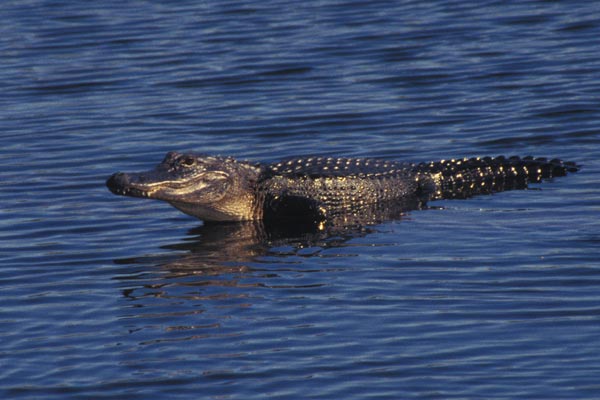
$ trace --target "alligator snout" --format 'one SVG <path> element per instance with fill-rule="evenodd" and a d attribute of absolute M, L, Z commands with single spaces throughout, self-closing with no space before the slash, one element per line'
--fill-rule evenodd
<path fill-rule="evenodd" d="M 123 194 L 129 182 L 127 174 L 120 172 L 114 174 L 106 181 L 106 185 L 111 192 L 115 194 Z"/>
<path fill-rule="evenodd" d="M 106 185 L 111 192 L 115 194 L 134 197 L 151 198 L 151 193 L 155 191 L 150 188 L 147 183 L 148 179 L 145 175 L 137 174 L 129 174 L 120 172 L 114 174 L 106 181 Z"/>

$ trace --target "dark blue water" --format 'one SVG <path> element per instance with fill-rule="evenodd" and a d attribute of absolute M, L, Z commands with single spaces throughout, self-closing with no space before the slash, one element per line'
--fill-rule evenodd
<path fill-rule="evenodd" d="M 360 1 L 92 2 L 28 0 L 0 3 L 0 397 L 8 399 L 132 399 L 397 398 L 592 399 L 600 397 L 600 96 L 600 3 L 585 1 Z M 464 200 L 431 203 L 432 207 L 346 236 L 263 236 L 248 226 L 212 228 L 162 203 L 112 196 L 103 183 L 113 171 L 149 169 L 170 150 L 189 150 L 268 161 L 295 155 L 325 154 L 423 161 L 462 156 L 512 154 L 558 157 L 582 164 L 581 172 L 529 189 Z"/>

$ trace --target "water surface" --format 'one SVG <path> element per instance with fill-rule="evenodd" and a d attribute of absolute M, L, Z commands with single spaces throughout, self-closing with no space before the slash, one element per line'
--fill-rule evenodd
<path fill-rule="evenodd" d="M 3 2 L 0 6 L 0 86 L 0 280 L 1 290 L 0 394 L 9 399 L 150 398 L 400 398 L 591 399 L 600 397 L 600 266 L 598 262 L 600 239 L 600 146 L 600 5 L 582 1 L 462 2 L 412 1 L 386 2 L 179 2 L 175 5 L 151 1 L 89 3 L 35 0 Z M 336 235 L 265 232 L 253 225 L 210 227 L 161 203 L 112 196 L 103 183 L 112 172 L 149 169 L 171 150 L 188 150 L 265 161 L 306 154 L 358 156 L 414 161 L 481 155 L 531 155 L 563 158 L 583 165 L 579 173 L 522 191 L 430 204 L 430 209 L 410 212 L 398 220 Z"/>

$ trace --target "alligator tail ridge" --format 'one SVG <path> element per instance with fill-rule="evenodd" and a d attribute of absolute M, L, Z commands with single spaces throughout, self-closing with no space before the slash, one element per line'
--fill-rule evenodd
<path fill-rule="evenodd" d="M 546 179 L 565 175 L 571 172 L 576 172 L 580 167 L 574 163 L 562 161 L 558 159 L 553 159 L 515 156 L 509 157 L 501 156 L 497 157 L 484 157 L 444 160 L 416 165 L 416 170 L 430 176 L 435 183 L 435 192 L 430 200 L 443 199 L 455 199 L 466 198 L 480 194 L 487 194 L 509 190 L 527 188 L 529 183 L 536 183 Z"/>

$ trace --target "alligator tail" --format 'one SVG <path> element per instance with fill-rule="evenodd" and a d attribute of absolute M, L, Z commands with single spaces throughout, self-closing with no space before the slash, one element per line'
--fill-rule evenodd
<path fill-rule="evenodd" d="M 502 191 L 527 188 L 529 183 L 536 183 L 542 180 L 565 175 L 571 172 L 576 172 L 580 167 L 574 163 L 553 159 L 513 156 L 509 158 L 501 157 L 490 157 L 453 160 L 444 160 L 436 162 L 416 164 L 415 168 L 418 172 L 428 175 L 435 183 L 435 191 L 431 196 L 431 200 L 440 199 L 447 199 L 466 198 L 481 194 L 489 194 Z"/>

